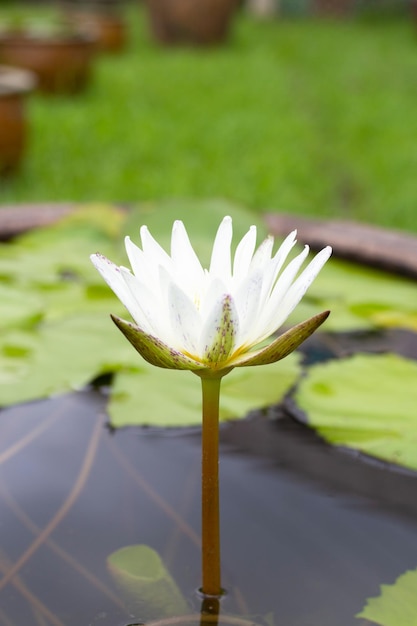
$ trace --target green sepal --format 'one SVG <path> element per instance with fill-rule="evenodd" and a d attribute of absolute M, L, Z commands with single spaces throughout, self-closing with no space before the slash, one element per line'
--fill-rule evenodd
<path fill-rule="evenodd" d="M 196 370 L 205 369 L 205 366 L 201 363 L 170 347 L 159 339 L 146 333 L 136 325 L 130 322 L 124 320 L 114 315 L 111 315 L 112 320 L 133 346 L 141 355 L 145 360 L 155 366 L 168 369 L 185 370 Z"/>
<path fill-rule="evenodd" d="M 298 347 L 303 342 L 326 320 L 331 311 L 324 311 L 293 327 L 281 335 L 274 341 L 264 348 L 254 352 L 243 354 L 241 358 L 233 359 L 233 367 L 264 365 L 276 362 L 286 357 Z"/>

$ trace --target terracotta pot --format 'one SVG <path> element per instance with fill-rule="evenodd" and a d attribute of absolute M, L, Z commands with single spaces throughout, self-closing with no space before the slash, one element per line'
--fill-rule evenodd
<path fill-rule="evenodd" d="M 79 30 L 93 36 L 96 40 L 96 49 L 100 51 L 109 52 L 120 52 L 125 48 L 127 40 L 127 26 L 125 20 L 115 12 L 105 11 L 83 10 L 79 10 L 68 8 L 66 12 L 66 20 Z"/>
<path fill-rule="evenodd" d="M 37 75 L 39 88 L 43 91 L 51 93 L 76 93 L 84 89 L 90 77 L 91 65 L 95 41 L 93 37 L 82 34 L 58 37 L 33 37 L 29 35 L 20 34 L 3 34 L 0 38 L 0 58 L 3 63 L 31 70 Z"/>
<path fill-rule="evenodd" d="M 321 16 L 340 17 L 346 16 L 353 12 L 355 0 L 313 0 L 313 12 Z"/>
<path fill-rule="evenodd" d="M 227 37 L 233 15 L 238 5 L 238 0 L 144 0 L 149 12 L 151 27 L 155 38 L 162 43 L 171 44 L 186 43 L 196 45 L 208 45 L 222 42 Z"/>
<path fill-rule="evenodd" d="M 24 152 L 27 136 L 27 125 L 24 107 L 24 101 L 26 94 L 32 90 L 36 83 L 36 78 L 31 72 L 5 66 L 0 66 L 0 175 L 14 173 L 19 167 Z"/>

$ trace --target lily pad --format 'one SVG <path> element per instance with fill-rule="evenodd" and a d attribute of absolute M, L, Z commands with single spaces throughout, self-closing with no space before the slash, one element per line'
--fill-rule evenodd
<path fill-rule="evenodd" d="M 218 224 L 227 213 L 232 216 L 236 242 L 254 222 L 259 230 L 259 243 L 266 234 L 261 218 L 243 207 L 231 204 L 224 200 L 191 201 L 191 200 L 140 204 L 128 211 L 105 205 L 86 205 L 53 226 L 36 230 L 0 247 L 0 295 L 4 304 L 1 325 L 4 332 L 0 340 L 0 406 L 35 399 L 81 387 L 103 372 L 117 372 L 110 408 L 113 424 L 146 423 L 166 425 L 199 423 L 201 404 L 199 381 L 190 373 L 168 372 L 152 368 L 140 358 L 108 319 L 110 313 L 129 318 L 124 309 L 89 261 L 90 252 L 100 251 L 118 263 L 127 263 L 122 240 L 127 232 L 137 241 L 141 224 L 147 224 L 154 236 L 168 248 L 173 220 L 183 219 L 196 250 L 207 261 Z M 417 291 L 414 283 L 389 276 L 382 273 L 332 259 L 288 321 L 293 324 L 328 308 L 333 310 L 325 329 L 359 329 L 381 325 L 415 326 L 417 317 Z M 224 418 L 246 414 L 248 410 L 277 402 L 296 379 L 298 369 L 297 360 L 286 359 L 283 363 L 262 368 L 247 368 L 234 371 L 223 380 L 222 409 Z"/>
<path fill-rule="evenodd" d="M 329 309 L 333 312 L 326 324 L 326 330 L 356 330 L 360 328 L 383 327 L 399 327 L 417 330 L 417 286 L 415 281 L 388 274 L 384 272 L 357 264 L 332 258 L 314 282 L 299 307 L 294 311 L 294 320 L 299 321 L 312 315 L 311 311 Z"/>
<path fill-rule="evenodd" d="M 310 425 L 314 427 L 326 441 L 338 445 L 356 449 L 389 462 L 399 464 L 417 471 L 417 416 L 416 412 L 417 400 L 417 362 L 393 354 L 375 355 L 358 354 L 349 358 L 317 365 L 309 369 L 308 375 L 301 383 L 295 395 L 298 406 L 306 413 Z"/>
<path fill-rule="evenodd" d="M 417 626 L 417 570 L 406 572 L 397 579 L 393 585 L 381 585 L 381 596 L 368 599 L 366 606 L 356 617 L 367 619 L 380 626 Z"/>
<path fill-rule="evenodd" d="M 188 371 L 167 370 L 154 367 L 138 359 L 141 366 L 139 371 L 119 371 L 115 379 L 108 409 L 112 425 L 116 427 L 132 425 L 148 425 L 168 427 L 181 426 L 193 426 L 201 424 L 201 383 L 197 376 Z M 299 356 L 294 354 L 283 360 L 265 367 L 237 368 L 222 379 L 220 419 L 225 420 L 244 416 L 252 409 L 262 408 L 281 401 L 283 397 L 295 383 L 300 373 Z"/>

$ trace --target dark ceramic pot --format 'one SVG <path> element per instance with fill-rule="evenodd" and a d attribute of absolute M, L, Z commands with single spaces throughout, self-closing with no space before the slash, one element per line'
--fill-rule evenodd
<path fill-rule="evenodd" d="M 88 83 L 90 76 L 92 60 L 95 48 L 95 38 L 85 34 L 78 34 L 52 37 L 39 37 L 21 33 L 9 34 L 0 35 L 0 60 L 6 64 L 31 70 L 37 75 L 39 89 L 49 93 L 76 93 L 82 91 Z"/>
<path fill-rule="evenodd" d="M 5 66 L 0 66 L 0 175 L 12 174 L 19 168 L 27 140 L 27 123 L 24 102 L 26 95 L 35 87 L 36 78 L 31 72 Z"/>
<path fill-rule="evenodd" d="M 238 5 L 238 0 L 144 0 L 149 13 L 152 32 L 156 39 L 165 44 L 178 44 L 182 43 L 196 45 L 208 45 L 222 42 L 227 38 L 233 16 Z"/>

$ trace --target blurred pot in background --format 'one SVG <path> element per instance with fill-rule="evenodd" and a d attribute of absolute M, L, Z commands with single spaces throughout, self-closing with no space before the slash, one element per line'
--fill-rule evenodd
<path fill-rule="evenodd" d="M 0 34 L 0 63 L 32 70 L 37 76 L 40 90 L 51 93 L 76 93 L 82 91 L 88 83 L 90 77 L 92 60 L 95 48 L 95 39 L 92 35 L 81 32 L 55 18 L 47 19 L 29 19 L 25 20 L 20 17 L 18 22 L 1 25 Z"/>
<path fill-rule="evenodd" d="M 11 67 L 0 65 L 0 174 L 5 175 L 13 173 L 19 168 L 26 147 L 28 130 L 24 102 L 26 95 L 36 86 L 36 76 L 31 72 Z"/>
<path fill-rule="evenodd" d="M 210 45 L 223 42 L 228 36 L 233 16 L 239 4 L 239 0 L 143 0 L 148 10 L 152 32 L 155 38 L 165 44 L 175 44 Z"/>
<path fill-rule="evenodd" d="M 322 16 L 337 17 L 343 17 L 352 14 L 355 6 L 355 0 L 313 0 L 312 7 L 313 12 L 318 15 Z"/>
<path fill-rule="evenodd" d="M 64 16 L 68 23 L 76 27 L 81 31 L 91 35 L 96 39 L 96 47 L 99 51 L 112 52 L 117 52 L 121 51 L 125 48 L 127 41 L 127 24 L 123 14 L 124 10 L 124 0 L 66 0 L 62 5 Z"/>

